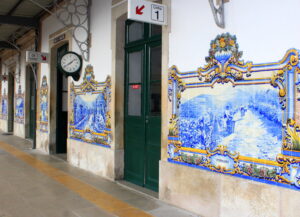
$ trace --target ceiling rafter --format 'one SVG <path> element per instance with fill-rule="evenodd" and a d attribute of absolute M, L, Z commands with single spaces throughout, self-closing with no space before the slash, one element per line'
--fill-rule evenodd
<path fill-rule="evenodd" d="M 0 41 L 0 49 L 16 49 L 16 47 L 15 47 L 11 44 L 6 41 Z"/>
<path fill-rule="evenodd" d="M 19 0 L 11 9 L 6 15 L 8 15 L 8 16 L 13 14 L 20 5 L 20 4 L 24 2 L 24 0 Z"/>
<path fill-rule="evenodd" d="M 23 26 L 32 27 L 37 28 L 38 26 L 38 20 L 34 18 L 22 17 L 16 16 L 12 16 L 0 15 L 0 24 L 9 24 Z"/>

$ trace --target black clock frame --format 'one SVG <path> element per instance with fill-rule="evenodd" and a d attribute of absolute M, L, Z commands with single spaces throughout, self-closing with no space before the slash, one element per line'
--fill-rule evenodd
<path fill-rule="evenodd" d="M 66 52 L 64 55 L 63 54 L 59 60 L 59 62 L 58 66 L 60 71 L 63 72 L 64 75 L 68 77 L 69 76 L 71 76 L 72 77 L 74 81 L 78 81 L 80 79 L 82 66 L 83 62 L 81 55 L 78 54 L 78 53 L 71 51 Z M 72 73 L 66 72 L 63 68 L 61 62 L 62 58 L 66 55 L 68 54 L 72 54 L 76 55 L 79 59 L 80 63 L 80 65 L 79 69 Z"/>

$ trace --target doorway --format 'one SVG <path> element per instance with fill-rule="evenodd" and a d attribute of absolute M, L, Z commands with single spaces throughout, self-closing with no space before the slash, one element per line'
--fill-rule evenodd
<path fill-rule="evenodd" d="M 126 25 L 125 67 L 125 120 L 124 124 L 125 152 L 125 163 L 124 178 L 128 181 L 158 192 L 159 165 L 161 144 L 161 61 L 162 57 L 161 44 L 161 26 L 154 25 L 127 20 Z"/>
<path fill-rule="evenodd" d="M 28 115 L 29 119 L 27 123 L 28 123 L 28 131 L 27 138 L 34 140 L 35 138 L 36 126 L 35 128 L 36 118 L 36 110 L 35 106 L 36 102 L 36 84 L 34 75 L 32 70 L 30 66 L 27 66 L 26 68 L 27 84 L 27 89 L 29 92 L 29 94 L 27 98 L 29 102 L 28 104 L 27 104 L 29 108 L 27 110 L 29 114 Z"/>
<path fill-rule="evenodd" d="M 9 72 L 8 81 L 8 124 L 7 122 L 8 126 L 7 131 L 9 132 L 13 132 L 14 130 L 14 116 L 15 110 L 14 112 L 15 105 L 14 107 L 15 89 L 15 85 L 14 72 Z"/>
<path fill-rule="evenodd" d="M 58 63 L 60 59 L 68 50 L 68 44 L 63 45 L 57 49 L 57 65 L 56 69 L 57 73 L 56 80 L 57 87 L 56 96 L 56 153 L 58 154 L 62 154 L 67 153 L 67 140 L 68 128 L 67 130 L 68 124 L 68 79 L 60 70 L 58 66 Z"/>

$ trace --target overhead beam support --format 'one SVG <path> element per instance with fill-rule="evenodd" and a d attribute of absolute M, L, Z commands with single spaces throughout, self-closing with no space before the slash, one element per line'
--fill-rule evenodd
<path fill-rule="evenodd" d="M 0 49 L 14 49 L 14 50 L 17 48 L 15 47 L 9 43 L 5 41 L 0 41 Z"/>
<path fill-rule="evenodd" d="M 8 15 L 12 15 L 20 5 L 20 4 L 24 2 L 24 0 L 19 0 L 11 9 L 7 14 Z"/>
<path fill-rule="evenodd" d="M 37 19 L 25 17 L 13 16 L 0 15 L 0 24 L 7 24 L 23 26 L 32 27 L 37 28 L 38 26 L 38 21 Z"/>

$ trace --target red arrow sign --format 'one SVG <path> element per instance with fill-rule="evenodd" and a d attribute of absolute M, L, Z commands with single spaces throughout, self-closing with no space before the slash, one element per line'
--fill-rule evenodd
<path fill-rule="evenodd" d="M 42 55 L 41 56 L 42 60 L 45 61 L 47 60 L 47 57 Z"/>
<path fill-rule="evenodd" d="M 141 15 L 144 13 L 142 12 L 145 7 L 144 5 L 140 7 L 136 6 L 136 13 L 137 15 Z"/>

